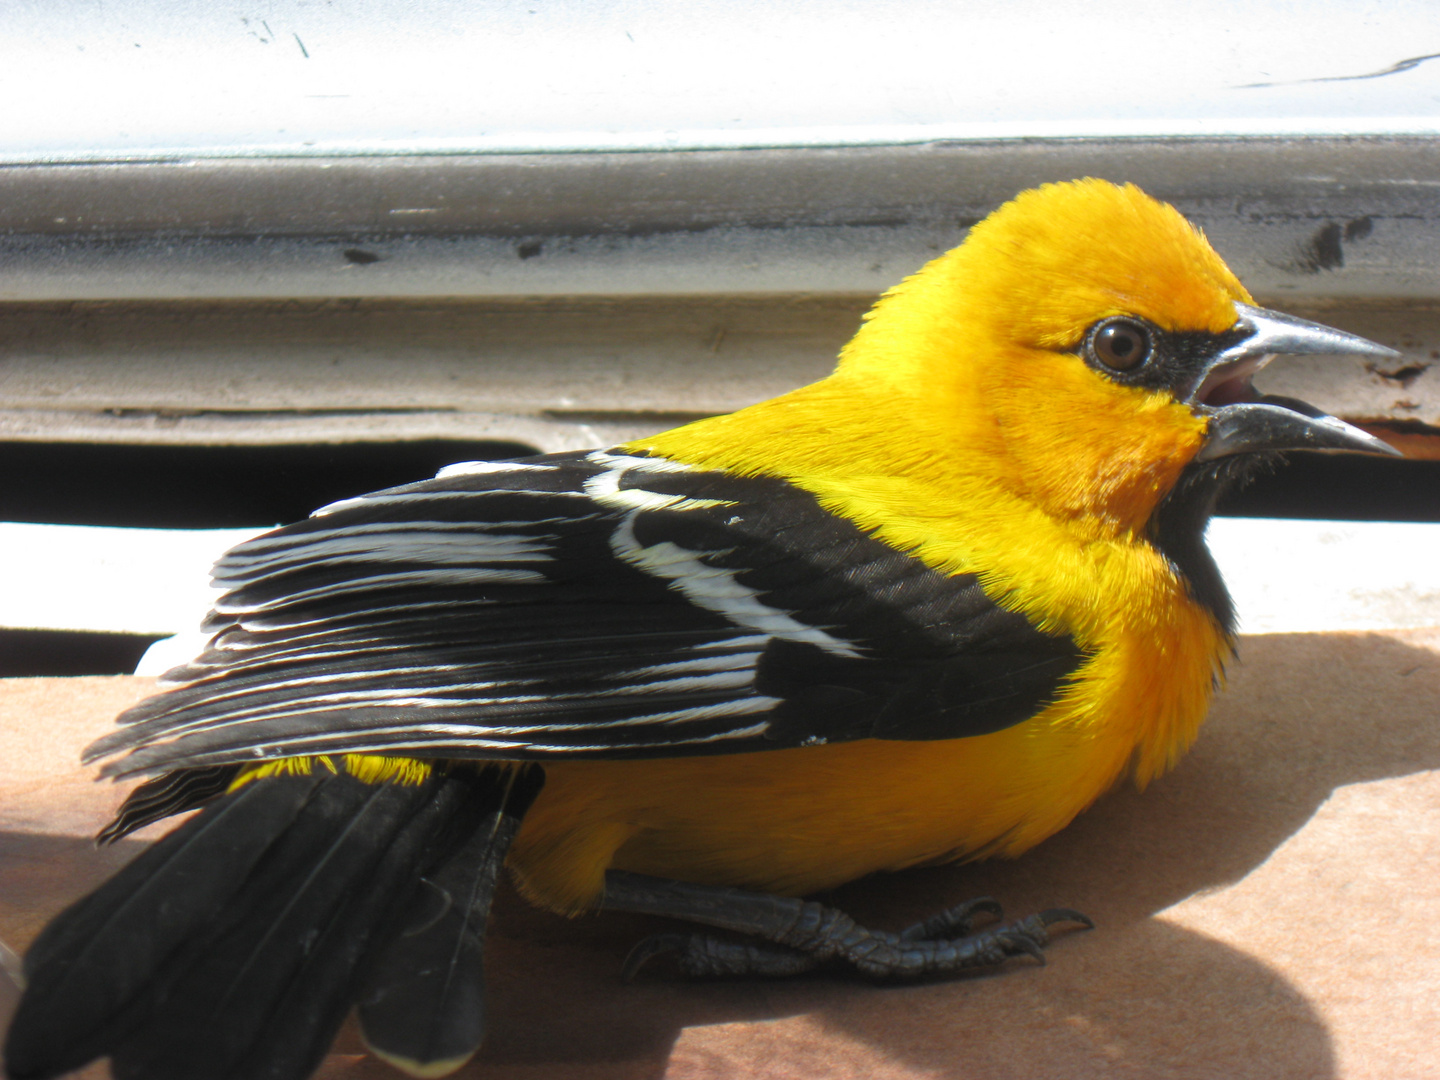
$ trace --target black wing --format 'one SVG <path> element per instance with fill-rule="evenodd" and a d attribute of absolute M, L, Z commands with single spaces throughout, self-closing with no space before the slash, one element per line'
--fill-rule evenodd
<path fill-rule="evenodd" d="M 1047 635 L 988 600 L 973 576 L 945 576 L 824 510 L 812 495 L 781 480 L 698 470 L 657 458 L 602 451 L 446 469 L 437 479 L 349 500 L 234 548 L 215 568 L 216 583 L 228 589 L 206 623 L 216 634 L 198 660 L 166 677 L 177 685 L 122 715 L 122 728 L 91 747 L 91 759 L 130 751 L 106 770 L 119 776 L 321 753 L 378 752 L 468 758 L 632 757 L 732 753 L 862 738 L 943 739 L 986 733 L 1020 722 L 1049 700 L 1083 657 L 1069 637 Z"/>

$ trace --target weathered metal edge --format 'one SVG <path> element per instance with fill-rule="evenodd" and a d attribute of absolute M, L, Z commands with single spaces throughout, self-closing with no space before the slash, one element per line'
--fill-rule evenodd
<path fill-rule="evenodd" d="M 962 238 L 969 225 L 1022 188 L 1086 174 L 1131 181 L 1176 204 L 1199 224 L 1256 290 L 1304 296 L 1440 296 L 1440 267 L 1432 255 L 1440 235 L 1440 137 L 1320 137 L 1043 139 L 929 143 L 920 145 L 657 152 L 216 159 L 197 156 L 165 161 L 0 166 L 0 300 L 657 294 L 879 290 Z"/>

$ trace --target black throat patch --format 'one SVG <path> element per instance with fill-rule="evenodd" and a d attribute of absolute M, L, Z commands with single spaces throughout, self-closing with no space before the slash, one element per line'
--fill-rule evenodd
<path fill-rule="evenodd" d="M 1202 463 L 1193 462 L 1184 469 L 1175 485 L 1152 514 L 1147 529 L 1149 540 L 1171 564 L 1183 580 L 1192 598 L 1210 612 L 1227 637 L 1234 638 L 1236 631 L 1236 614 L 1233 602 L 1218 568 L 1205 542 L 1205 529 L 1219 499 L 1228 492 L 1242 486 L 1253 478 L 1279 466 L 1284 460 L 1278 452 L 1236 455 Z"/>

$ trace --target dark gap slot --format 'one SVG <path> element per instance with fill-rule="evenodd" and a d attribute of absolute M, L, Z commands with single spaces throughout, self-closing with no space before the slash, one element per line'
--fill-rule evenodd
<path fill-rule="evenodd" d="M 1287 462 L 1273 473 L 1256 479 L 1251 485 L 1221 501 L 1218 512 L 1226 516 L 1391 521 L 1440 521 L 1440 460 L 1405 460 L 1363 455 L 1298 452 L 1287 455 Z"/>
<path fill-rule="evenodd" d="M 301 519 L 320 506 L 336 500 L 431 477 L 440 467 L 464 460 L 497 460 L 534 454 L 535 448 L 513 443 L 448 440 L 416 442 L 262 446 L 147 446 L 80 444 L 0 443 L 0 521 L 172 528 L 220 528 L 284 523 Z M 1354 520 L 1440 521 L 1440 461 L 1398 460 L 1362 456 L 1293 453 L 1285 466 L 1226 499 L 1218 511 L 1225 515 Z"/>
<path fill-rule="evenodd" d="M 431 478 L 444 465 L 470 460 L 497 460 L 536 454 L 534 447 L 505 442 L 435 440 L 414 442 L 255 446 L 155 446 L 0 442 L 0 521 L 162 528 L 216 528 L 279 524 L 300 520 L 327 503 L 380 489 Z"/>
<path fill-rule="evenodd" d="M 520 444 L 437 440 L 424 442 L 246 447 L 113 446 L 86 444 L 0 443 L 0 520 L 67 524 L 183 528 L 241 527 L 299 520 L 327 502 L 430 477 L 442 466 L 464 460 L 494 460 L 532 455 L 535 449 Z M 1219 511 L 1226 515 L 1351 520 L 1440 521 L 1440 461 L 1401 461 L 1357 456 L 1296 453 L 1287 465 L 1225 501 Z M 118 634 L 0 629 L 0 677 L 129 673 L 155 637 Z"/>
<path fill-rule="evenodd" d="M 148 647 L 159 638 L 151 635 L 72 631 L 0 629 L 0 677 L 65 676 L 131 674 Z"/>

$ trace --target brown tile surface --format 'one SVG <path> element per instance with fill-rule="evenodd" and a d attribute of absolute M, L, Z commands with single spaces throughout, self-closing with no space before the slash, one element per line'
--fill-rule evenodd
<path fill-rule="evenodd" d="M 1095 916 L 1100 929 L 1057 941 L 1048 968 L 1013 960 L 1001 975 L 880 988 L 839 978 L 687 985 L 655 973 L 628 987 L 617 982 L 618 965 L 630 943 L 656 925 L 620 915 L 569 922 L 529 909 L 511 893 L 500 898 L 490 949 L 492 1037 L 480 1058 L 459 1075 L 472 1080 L 650 1080 L 654 1078 L 1007 1078 L 1011 1077 L 1344 1078 L 1389 1080 L 1440 1074 L 1440 893 L 1440 630 L 1360 635 L 1287 635 L 1247 639 L 1231 682 L 1190 757 L 1147 792 L 1117 791 L 1068 829 L 1017 862 L 919 871 L 862 881 L 834 897 L 861 920 L 894 927 L 978 892 L 994 893 L 1015 914 L 1059 903 Z M 79 749 L 149 685 L 145 679 L 0 679 L 0 940 L 20 951 L 50 915 L 140 848 L 137 841 L 100 853 L 85 839 L 107 816 L 120 794 L 74 764 Z M 331 1080 L 391 1080 L 398 1075 L 366 1057 L 352 1029 L 345 1030 L 322 1074 Z"/>

